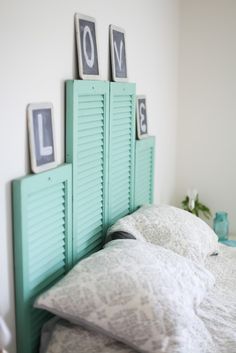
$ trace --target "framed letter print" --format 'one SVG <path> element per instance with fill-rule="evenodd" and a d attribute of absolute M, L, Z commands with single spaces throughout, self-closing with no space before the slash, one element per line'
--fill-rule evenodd
<path fill-rule="evenodd" d="M 142 138 L 147 136 L 148 134 L 147 117 L 146 98 L 147 97 L 143 96 L 139 95 L 141 96 L 137 96 L 136 108 L 137 126 L 137 135 L 138 139 L 142 139 Z"/>
<path fill-rule="evenodd" d="M 51 103 L 39 103 L 37 104 L 28 104 L 28 120 L 29 138 L 30 146 L 31 168 L 34 173 L 38 173 L 57 166 L 56 157 L 54 134 L 53 107 Z"/>
<path fill-rule="evenodd" d="M 111 25 L 110 26 L 110 43 L 111 57 L 112 77 L 113 81 L 128 81 L 127 68 L 126 48 L 125 41 L 125 34 L 124 30 L 118 27 Z"/>
<path fill-rule="evenodd" d="M 96 23 L 94 18 L 83 15 L 76 13 L 75 16 L 75 23 L 76 33 L 77 47 L 79 70 L 79 77 L 82 79 L 100 79 L 99 69 L 98 50 L 97 46 L 96 31 Z"/>

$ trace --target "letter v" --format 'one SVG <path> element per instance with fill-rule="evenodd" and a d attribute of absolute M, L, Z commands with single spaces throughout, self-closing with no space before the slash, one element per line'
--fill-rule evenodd
<path fill-rule="evenodd" d="M 119 66 L 120 71 L 122 68 L 122 54 L 123 46 L 123 42 L 121 39 L 120 46 L 119 55 L 118 52 L 117 45 L 115 41 L 114 43 L 114 47 L 117 59 Z"/>

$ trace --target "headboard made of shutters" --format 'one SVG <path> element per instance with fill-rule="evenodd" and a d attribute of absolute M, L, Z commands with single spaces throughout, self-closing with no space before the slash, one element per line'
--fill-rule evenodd
<path fill-rule="evenodd" d="M 17 353 L 38 353 L 41 326 L 49 316 L 45 311 L 33 309 L 34 298 L 62 277 L 77 261 L 102 248 L 107 228 L 120 218 L 132 212 L 143 203 L 152 202 L 153 182 L 154 138 L 147 138 L 141 141 L 135 141 L 135 83 L 111 83 L 104 81 L 93 81 L 69 80 L 66 86 L 66 160 L 67 164 L 43 173 L 26 177 L 13 182 L 14 239 L 15 261 L 17 339 Z"/>

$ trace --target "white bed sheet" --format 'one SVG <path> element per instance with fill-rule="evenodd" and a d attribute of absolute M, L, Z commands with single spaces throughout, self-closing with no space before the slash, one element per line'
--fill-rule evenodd
<path fill-rule="evenodd" d="M 231 248 L 224 245 L 220 245 L 220 252 L 218 256 L 212 256 L 207 259 L 206 266 L 216 277 L 216 285 L 203 302 L 198 310 L 199 317 L 204 323 L 212 338 L 212 342 L 210 343 L 206 353 L 236 353 L 236 248 Z M 42 348 L 41 353 L 100 353 L 134 353 L 136 352 L 123 344 L 117 342 L 110 338 L 104 336 L 84 329 L 78 326 L 70 324 L 60 319 L 56 324 L 50 336 L 49 343 L 46 350 Z"/>
<path fill-rule="evenodd" d="M 236 353 L 236 248 L 230 247 L 220 244 L 219 252 L 219 256 L 212 256 L 207 259 L 206 267 L 213 273 L 216 278 L 216 283 L 214 288 L 201 305 L 198 312 L 199 316 L 204 322 L 213 339 L 215 346 L 215 353 Z"/>

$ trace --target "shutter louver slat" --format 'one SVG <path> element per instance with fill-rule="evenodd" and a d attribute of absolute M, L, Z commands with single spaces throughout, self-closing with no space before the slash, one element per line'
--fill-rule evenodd
<path fill-rule="evenodd" d="M 99 233 L 100 235 L 103 228 L 100 224 L 98 227 L 94 227 L 94 225 L 91 231 L 91 228 L 88 232 L 85 228 L 85 230 L 80 232 L 80 238 L 76 240 L 75 245 L 75 246 L 79 246 L 79 244 L 81 244 L 85 242 L 89 239 L 93 237 L 95 235 Z"/>

